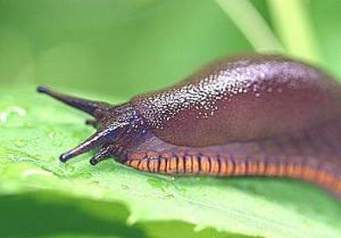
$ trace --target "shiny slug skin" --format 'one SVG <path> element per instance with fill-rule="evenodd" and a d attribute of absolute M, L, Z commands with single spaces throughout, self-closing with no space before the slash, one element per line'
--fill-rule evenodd
<path fill-rule="evenodd" d="M 91 149 L 98 149 L 97 154 L 89 161 L 94 165 L 101 161 L 113 157 L 122 163 L 146 172 L 185 176 L 189 175 L 234 176 L 259 176 L 286 177 L 305 180 L 324 187 L 338 197 L 341 197 L 341 86 L 333 77 L 315 67 L 299 61 L 280 56 L 255 54 L 238 56 L 214 62 L 195 73 L 173 87 L 133 97 L 130 101 L 120 105 L 111 105 L 107 103 L 82 99 L 61 94 L 44 87 L 38 87 L 38 91 L 49 95 L 71 106 L 86 112 L 95 118 L 86 122 L 97 128 L 97 132 L 80 145 L 61 155 L 60 159 L 64 162 Z"/>

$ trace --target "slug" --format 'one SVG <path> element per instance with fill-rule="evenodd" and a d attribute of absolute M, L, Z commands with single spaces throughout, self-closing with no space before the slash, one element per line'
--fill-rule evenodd
<path fill-rule="evenodd" d="M 83 143 L 60 156 L 60 161 L 65 162 L 74 157 L 94 149 L 99 150 L 89 162 L 93 165 L 112 157 L 124 164 L 139 170 L 154 173 L 184 176 L 188 175 L 219 176 L 260 176 L 285 177 L 304 180 L 323 187 L 341 199 L 341 86 L 332 76 L 308 64 L 281 56 L 256 54 L 233 57 L 212 63 L 173 87 L 134 97 L 128 102 L 118 105 L 113 105 L 103 102 L 82 99 L 61 94 L 41 86 L 37 90 L 91 115 L 94 119 L 85 122 L 97 128 L 97 132 L 88 138 Z"/>

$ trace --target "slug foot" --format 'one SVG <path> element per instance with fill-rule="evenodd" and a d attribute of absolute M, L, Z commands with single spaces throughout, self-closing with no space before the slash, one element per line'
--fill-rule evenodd
<path fill-rule="evenodd" d="M 164 174 L 175 176 L 222 176 L 226 177 L 235 176 L 253 176 L 276 177 L 284 177 L 303 180 L 317 184 L 327 189 L 337 196 L 341 198 L 341 177 L 322 164 L 308 164 L 301 160 L 300 156 L 292 156 L 288 159 L 287 155 L 278 155 L 274 157 L 264 154 L 253 154 L 255 155 L 226 153 L 223 154 L 198 151 L 166 151 L 162 152 L 150 151 L 143 151 L 131 152 L 126 155 L 126 160 L 124 164 L 133 168 L 144 172 Z"/>

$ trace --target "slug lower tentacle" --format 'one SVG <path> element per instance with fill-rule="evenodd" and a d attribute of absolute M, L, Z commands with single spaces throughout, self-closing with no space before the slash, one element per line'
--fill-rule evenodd
<path fill-rule="evenodd" d="M 287 177 L 306 180 L 326 188 L 341 198 L 341 86 L 334 78 L 312 66 L 280 56 L 257 55 L 235 57 L 213 63 L 174 87 L 135 97 L 130 102 L 120 105 L 112 106 L 106 103 L 86 100 L 60 94 L 39 86 L 38 91 L 49 95 L 65 103 L 92 115 L 96 120 L 88 120 L 87 124 L 91 125 L 98 129 L 97 133 L 77 147 L 61 156 L 62 162 L 93 149 L 98 149 L 98 153 L 89 161 L 94 165 L 113 156 L 117 156 L 120 162 L 142 171 L 175 175 L 247 176 L 258 176 Z"/>

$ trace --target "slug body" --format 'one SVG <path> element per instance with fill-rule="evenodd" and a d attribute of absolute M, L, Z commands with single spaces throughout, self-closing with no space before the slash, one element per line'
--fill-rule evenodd
<path fill-rule="evenodd" d="M 39 86 L 38 91 L 44 93 L 92 115 L 95 119 L 86 122 L 96 127 L 98 131 L 79 146 L 61 155 L 60 159 L 64 162 L 71 158 L 95 148 L 100 150 L 90 161 L 93 165 L 112 156 L 118 157 L 119 162 L 143 171 L 175 175 L 249 176 L 280 176 L 301 179 L 317 184 L 326 188 L 340 198 L 341 195 L 341 86 L 329 75 L 307 64 L 279 56 L 254 55 L 237 57 L 213 63 L 174 87 L 135 97 L 131 101 L 121 105 L 113 106 L 106 103 L 86 100 L 60 94 Z"/>

